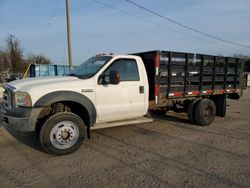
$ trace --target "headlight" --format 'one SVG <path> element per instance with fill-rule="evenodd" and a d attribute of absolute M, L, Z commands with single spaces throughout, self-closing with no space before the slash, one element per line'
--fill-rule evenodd
<path fill-rule="evenodd" d="M 30 95 L 28 93 L 24 92 L 17 91 L 16 93 L 15 91 L 15 106 L 28 107 L 32 107 L 32 104 Z"/>

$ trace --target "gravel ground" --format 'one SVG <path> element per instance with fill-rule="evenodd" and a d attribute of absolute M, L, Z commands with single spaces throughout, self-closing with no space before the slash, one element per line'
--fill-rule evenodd
<path fill-rule="evenodd" d="M 201 127 L 189 124 L 185 114 L 180 114 L 170 113 L 163 118 L 158 118 L 152 123 L 119 127 L 93 131 L 91 140 L 87 140 L 77 152 L 67 156 L 57 157 L 49 155 L 43 152 L 38 142 L 33 134 L 28 134 L 18 133 L 12 130 L 0 128 L 0 187 L 199 187 L 250 187 L 250 92 L 250 88 L 244 92 L 244 97 L 238 101 L 228 100 L 228 113 L 226 118 L 216 118 L 215 122 L 210 126 L 206 127 Z"/>

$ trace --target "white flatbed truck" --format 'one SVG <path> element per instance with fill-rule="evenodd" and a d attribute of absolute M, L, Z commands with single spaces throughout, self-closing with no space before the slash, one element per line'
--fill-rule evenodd
<path fill-rule="evenodd" d="M 152 51 L 126 55 L 103 55 L 92 57 L 82 64 L 75 68 L 69 76 L 32 78 L 14 81 L 6 84 L 3 96 L 4 107 L 1 109 L 6 126 L 10 126 L 19 131 L 36 131 L 42 146 L 49 154 L 62 155 L 71 153 L 78 149 L 85 138 L 90 135 L 90 129 L 149 122 L 153 120 L 145 116 L 149 110 L 159 115 L 164 114 L 169 110 L 177 112 L 187 112 L 190 122 L 200 125 L 210 125 L 216 116 L 226 116 L 226 96 L 237 99 L 242 95 L 242 72 L 243 62 L 236 58 L 212 56 L 200 54 L 163 51 Z"/>

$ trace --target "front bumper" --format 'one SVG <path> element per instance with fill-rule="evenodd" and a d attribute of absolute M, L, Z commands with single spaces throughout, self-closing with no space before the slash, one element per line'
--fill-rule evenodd
<path fill-rule="evenodd" d="M 24 132 L 30 132 L 35 131 L 35 128 L 38 116 L 41 111 L 41 108 L 20 108 L 22 107 L 7 109 L 3 107 L 2 109 L 1 107 L 1 111 L 3 118 L 3 119 L 5 126 L 10 127 L 13 129 Z"/>

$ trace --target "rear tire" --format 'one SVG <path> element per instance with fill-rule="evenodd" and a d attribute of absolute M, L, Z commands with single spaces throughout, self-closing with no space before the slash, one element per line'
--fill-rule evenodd
<path fill-rule="evenodd" d="M 49 117 L 44 123 L 40 130 L 39 139 L 40 137 L 40 142 L 42 146 L 45 151 L 51 154 L 58 155 L 66 155 L 72 153 L 78 149 L 81 145 L 85 137 L 86 129 L 86 127 L 84 123 L 80 117 L 70 112 L 59 112 Z"/>
<path fill-rule="evenodd" d="M 226 95 L 220 95 L 216 98 L 215 102 L 216 106 L 216 115 L 221 117 L 225 117 L 226 115 Z"/>
<path fill-rule="evenodd" d="M 199 99 L 196 99 L 192 100 L 188 106 L 187 112 L 188 118 L 191 124 L 192 123 L 197 123 L 195 120 L 194 111 L 197 104 L 201 99 L 197 98 Z"/>
<path fill-rule="evenodd" d="M 202 99 L 202 100 L 198 102 L 194 110 L 195 113 L 194 114 L 195 120 L 197 124 L 203 126 L 210 125 L 213 121 L 215 117 L 216 113 L 216 106 L 214 102 L 212 100 L 208 99 Z"/>

